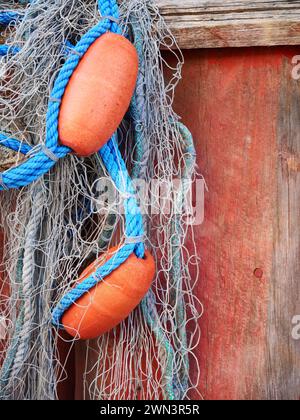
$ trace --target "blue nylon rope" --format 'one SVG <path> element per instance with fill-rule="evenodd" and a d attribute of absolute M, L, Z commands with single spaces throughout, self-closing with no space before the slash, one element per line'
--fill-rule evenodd
<path fill-rule="evenodd" d="M 125 219 L 125 233 L 127 238 L 134 238 L 143 236 L 144 232 L 142 216 L 134 195 L 134 190 L 127 170 L 118 148 L 115 137 L 113 137 L 99 152 L 101 158 L 118 190 L 127 197 L 124 201 Z M 144 254 L 144 244 L 140 242 L 138 243 L 126 243 L 101 267 L 92 275 L 72 289 L 63 297 L 54 310 L 52 316 L 53 324 L 61 327 L 61 319 L 63 315 L 77 300 L 111 273 L 118 267 L 127 260 L 134 251 L 139 258 L 143 258 Z"/>
<path fill-rule="evenodd" d="M 20 51 L 19 47 L 14 46 L 0 45 L 0 56 L 5 56 L 11 54 L 15 54 L 19 52 Z"/>
<path fill-rule="evenodd" d="M 0 25 L 6 26 L 13 22 L 15 22 L 23 18 L 23 14 L 15 11 L 6 10 L 8 11 L 0 11 Z"/>
<path fill-rule="evenodd" d="M 66 87 L 81 58 L 95 40 L 108 31 L 121 34 L 121 30 L 116 22 L 106 18 L 101 21 L 84 35 L 74 48 L 75 54 L 70 54 L 59 73 L 50 96 L 46 120 L 46 134 L 45 147 L 60 159 L 64 157 L 71 152 L 70 148 L 58 144 L 58 120 L 60 103 Z M 55 165 L 55 161 L 49 158 L 43 149 L 38 153 L 34 154 L 31 158 L 27 160 L 20 165 L 9 169 L 2 173 L 1 179 L 3 185 L 0 185 L 0 191 L 5 189 L 18 188 L 28 185 L 45 174 Z M 117 20 L 119 17 L 118 7 L 115 0 L 99 0 L 98 3 L 100 12 L 102 16 L 109 16 Z"/>
<path fill-rule="evenodd" d="M 24 16 L 20 13 L 15 11 L 0 11 L 0 25 L 2 26 L 6 26 L 10 24 L 11 23 L 15 23 L 19 20 Z M 17 47 L 8 46 L 0 44 L 0 57 L 3 56 L 10 54 L 16 54 L 19 50 L 19 48 Z"/>
<path fill-rule="evenodd" d="M 3 146 L 12 150 L 16 152 L 19 152 L 25 155 L 29 153 L 32 149 L 33 148 L 29 145 L 23 143 L 18 140 L 11 138 L 7 137 L 7 136 L 0 133 L 0 146 Z"/>
<path fill-rule="evenodd" d="M 29 159 L 17 167 L 9 169 L 1 174 L 0 191 L 4 189 L 18 188 L 28 185 L 49 171 L 56 163 L 54 158 L 61 159 L 71 152 L 70 148 L 59 145 L 58 132 L 58 122 L 60 103 L 67 85 L 80 60 L 94 41 L 108 31 L 121 34 L 121 31 L 117 23 L 119 16 L 118 6 L 116 0 L 98 0 L 99 11 L 103 17 L 99 23 L 85 34 L 73 49 L 75 53 L 68 56 L 54 84 L 49 101 L 46 119 L 46 138 L 44 147 L 31 154 L 32 148 L 3 134 L 0 135 L 0 144 L 4 146 L 28 155 Z M 99 153 L 113 181 L 120 192 L 125 195 L 124 203 L 125 217 L 125 234 L 128 240 L 109 260 L 92 275 L 65 295 L 53 310 L 52 319 L 54 326 L 61 327 L 61 318 L 66 310 L 82 296 L 116 269 L 134 252 L 138 258 L 143 258 L 145 251 L 143 241 L 144 230 L 141 212 L 134 194 L 134 189 L 125 164 L 119 151 L 115 136 L 102 148 Z M 134 241 L 138 238 L 137 243 Z"/>

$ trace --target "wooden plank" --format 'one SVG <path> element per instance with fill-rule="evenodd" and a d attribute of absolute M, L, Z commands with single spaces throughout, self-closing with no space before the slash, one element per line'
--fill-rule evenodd
<path fill-rule="evenodd" d="M 266 366 L 266 374 L 269 380 L 266 387 L 268 399 L 300 399 L 300 342 L 293 338 L 292 331 L 292 321 L 294 317 L 300 315 L 300 239 L 299 231 L 300 209 L 300 134 L 299 130 L 300 118 L 300 85 L 298 81 L 292 79 L 290 61 L 285 60 L 281 72 L 281 77 L 279 103 L 279 112 L 277 120 L 277 138 L 278 162 L 276 175 L 277 197 L 275 205 L 276 211 L 274 222 L 274 247 L 272 273 L 270 287 L 269 313 L 268 334 L 270 346 Z"/>
<path fill-rule="evenodd" d="M 292 77 L 292 57 L 298 52 L 297 48 L 246 49 L 191 51 L 186 51 L 183 79 L 178 88 L 176 98 L 176 110 L 193 132 L 197 147 L 199 168 L 204 175 L 209 189 L 206 199 L 204 224 L 196 229 L 196 238 L 201 258 L 201 274 L 197 292 L 204 305 L 205 314 L 201 321 L 202 337 L 198 354 L 202 375 L 199 391 L 207 399 L 282 399 L 299 400 L 300 380 L 300 359 L 299 342 L 292 339 L 292 318 L 300 313 L 299 283 L 300 267 L 300 228 L 298 223 L 300 214 L 300 112 L 300 85 Z"/>
<path fill-rule="evenodd" d="M 209 48 L 263 46 L 290 45 L 300 45 L 300 0 L 294 0 L 278 1 L 270 0 L 184 0 L 153 0 L 173 32 L 180 47 L 184 49 Z"/>
<path fill-rule="evenodd" d="M 232 0 L 228 1 L 220 0 L 207 1 L 203 0 L 154 0 L 174 34 L 180 47 L 185 49 L 204 48 L 235 47 L 287 45 L 298 45 L 300 41 L 300 1 L 262 1 Z"/>

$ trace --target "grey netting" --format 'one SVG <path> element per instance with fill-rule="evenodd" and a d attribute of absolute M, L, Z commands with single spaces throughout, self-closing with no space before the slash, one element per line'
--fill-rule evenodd
<path fill-rule="evenodd" d="M 157 9 L 148 0 L 123 0 L 121 4 L 122 27 L 135 43 L 140 57 L 140 72 L 136 91 L 130 110 L 120 129 L 120 145 L 132 175 L 137 179 L 145 194 L 141 200 L 145 214 L 144 220 L 147 232 L 146 244 L 156 258 L 158 270 L 152 289 L 141 305 L 118 328 L 94 341 L 76 343 L 51 327 L 51 310 L 79 274 L 94 258 L 105 254 L 109 246 L 124 240 L 120 194 L 110 194 L 107 201 L 105 193 L 109 181 L 98 154 L 88 159 L 81 159 L 71 155 L 58 163 L 52 172 L 30 186 L 21 190 L 0 193 L 0 220 L 4 233 L 4 263 L 1 271 L 5 280 L 2 286 L 0 297 L 1 322 L 7 326 L 6 340 L 0 341 L 0 399 L 57 399 L 57 384 L 66 379 L 65 361 L 59 358 L 58 341 L 70 341 L 69 352 L 74 344 L 85 365 L 82 370 L 83 399 L 161 399 L 198 397 L 195 393 L 199 380 L 199 364 L 195 353 L 200 337 L 199 323 L 202 307 L 193 290 L 198 280 L 199 264 L 192 225 L 186 215 L 185 202 L 182 191 L 173 191 L 174 180 L 181 180 L 185 194 L 191 189 L 193 181 L 197 178 L 193 145 L 188 132 L 180 124 L 172 109 L 174 90 L 181 76 L 182 54 L 174 51 L 176 66 L 172 69 L 165 60 L 161 49 L 171 50 L 176 44 Z M 17 45 L 22 48 L 16 56 L 0 58 L 0 131 L 10 133 L 13 137 L 33 145 L 43 142 L 45 137 L 45 118 L 51 87 L 68 51 L 67 42 L 75 43 L 99 18 L 96 1 L 92 0 L 36 0 L 26 7 L 25 19 L 15 27 L 10 26 L 5 33 L 9 45 Z M 173 76 L 167 85 L 163 79 L 166 67 Z M 3 9 L 16 7 L 14 2 L 6 1 Z M 17 164 L 22 155 L 13 157 Z"/>

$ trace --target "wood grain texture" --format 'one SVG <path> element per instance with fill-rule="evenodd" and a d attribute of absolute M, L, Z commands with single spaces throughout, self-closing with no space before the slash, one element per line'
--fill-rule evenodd
<path fill-rule="evenodd" d="M 300 212 L 300 82 L 292 81 L 290 76 L 291 70 L 289 62 L 285 60 L 282 67 L 279 97 L 279 112 L 277 120 L 277 147 L 278 153 L 276 202 L 275 207 L 276 211 L 274 221 L 272 281 L 270 287 L 268 334 L 269 340 L 269 346 L 267 370 L 266 374 L 268 381 L 266 388 L 268 399 L 300 399 L 300 341 L 293 340 L 291 332 L 292 319 L 296 315 L 300 315 L 300 230 L 299 226 Z"/>
<path fill-rule="evenodd" d="M 206 197 L 205 222 L 195 233 L 202 261 L 201 276 L 197 292 L 205 307 L 205 314 L 201 321 L 202 339 L 198 354 L 202 370 L 202 377 L 199 389 L 205 399 L 298 399 L 300 394 L 300 343 L 292 339 L 292 317 L 300 312 L 299 282 L 300 278 L 300 196 L 299 150 L 300 146 L 300 100 L 299 83 L 291 78 L 291 58 L 300 50 L 287 48 L 214 50 L 186 52 L 183 79 L 177 90 L 176 110 L 193 132 L 197 147 L 199 167 L 206 179 L 209 191 Z"/>
<path fill-rule="evenodd" d="M 179 47 L 186 49 L 205 48 L 236 47 L 288 45 L 300 45 L 300 0 L 285 1 L 257 0 L 250 1 L 243 0 L 154 0 L 154 4 L 159 7 L 161 13 L 169 25 L 177 40 Z"/>
<path fill-rule="evenodd" d="M 298 45 L 300 41 L 300 1 L 261 1 L 231 0 L 227 1 L 215 0 L 208 1 L 202 0 L 154 0 L 176 37 L 179 47 L 187 49 L 192 48 L 208 48 L 258 46 L 291 45 Z"/>

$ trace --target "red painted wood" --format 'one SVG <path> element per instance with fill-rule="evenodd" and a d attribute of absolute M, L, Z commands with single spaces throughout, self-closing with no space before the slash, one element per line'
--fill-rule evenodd
<path fill-rule="evenodd" d="M 197 149 L 199 167 L 205 177 L 209 190 L 206 196 L 204 224 L 196 229 L 197 244 L 202 261 L 200 279 L 197 292 L 206 310 L 201 322 L 202 338 L 198 353 L 202 376 L 199 390 L 205 399 L 260 399 L 271 393 L 270 387 L 284 387 L 291 366 L 285 366 L 286 374 L 281 383 L 270 384 L 272 376 L 268 369 L 268 363 L 272 364 L 268 355 L 272 340 L 276 342 L 276 337 L 268 337 L 269 307 L 273 297 L 271 292 L 272 274 L 275 265 L 273 252 L 277 205 L 278 126 L 280 118 L 288 117 L 288 108 L 280 109 L 280 91 L 283 77 L 290 79 L 290 89 L 296 89 L 291 77 L 291 57 L 298 53 L 299 49 L 278 48 L 260 49 L 219 50 L 186 52 L 183 79 L 177 90 L 175 108 L 194 135 Z M 283 394 L 289 397 L 283 388 Z"/>
<path fill-rule="evenodd" d="M 58 369 L 58 378 L 60 378 L 57 391 L 59 400 L 74 400 L 75 394 L 75 379 L 76 371 L 75 356 L 74 345 L 71 340 L 71 338 L 65 331 L 61 331 L 59 340 L 58 341 L 58 354 L 61 366 L 64 368 L 62 369 Z"/>

